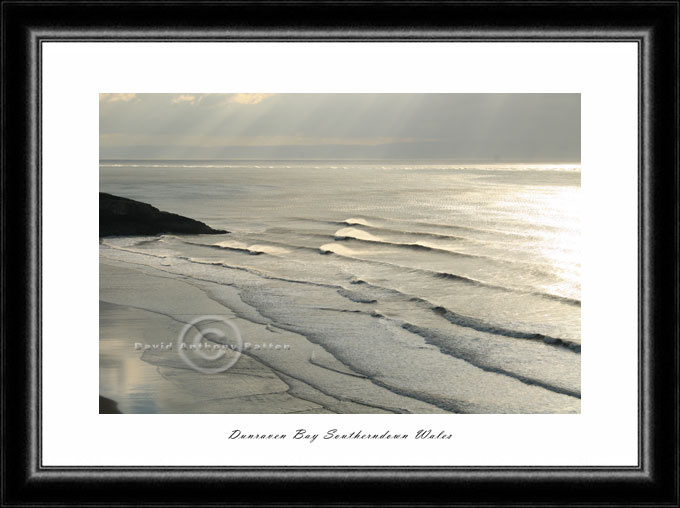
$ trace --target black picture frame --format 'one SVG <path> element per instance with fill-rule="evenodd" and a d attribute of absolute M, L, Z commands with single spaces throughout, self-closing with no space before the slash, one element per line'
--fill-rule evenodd
<path fill-rule="evenodd" d="M 90 1 L 2 1 L 2 506 L 83 505 L 343 505 L 561 505 L 678 506 L 678 265 L 678 60 L 679 2 L 671 1 L 384 2 L 165 2 Z M 127 467 L 43 467 L 40 461 L 41 315 L 41 44 L 47 41 L 407 41 L 636 41 L 639 48 L 639 353 L 639 424 L 640 464 L 635 467 Z"/>

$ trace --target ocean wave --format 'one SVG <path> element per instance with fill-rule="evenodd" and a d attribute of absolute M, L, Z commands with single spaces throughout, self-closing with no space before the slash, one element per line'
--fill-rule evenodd
<path fill-rule="evenodd" d="M 565 347 L 580 354 L 581 344 L 567 339 L 554 337 L 539 333 L 527 332 L 509 329 L 485 322 L 479 319 L 459 314 L 452 311 L 442 306 L 432 306 L 430 310 L 443 317 L 450 322 L 456 325 L 474 329 L 478 331 L 520 339 L 535 340 L 539 340 L 551 345 Z"/>
<path fill-rule="evenodd" d="M 453 324 L 483 332 L 519 339 L 540 340 L 550 345 L 565 347 L 575 352 L 580 352 L 580 344 L 570 340 L 533 332 L 514 330 L 498 326 L 479 319 L 459 314 L 439 305 L 435 304 L 424 298 L 410 295 L 390 288 L 385 288 L 354 279 L 351 284 L 364 284 L 378 288 L 385 289 L 408 298 L 412 302 L 423 304 L 430 310 Z M 244 271 L 263 278 L 299 284 L 305 284 L 320 287 L 325 287 L 334 289 L 342 296 L 358 303 L 377 303 L 376 299 L 369 296 L 353 292 L 337 285 L 280 277 L 249 268 L 225 263 L 220 261 L 204 260 L 188 257 L 179 257 L 182 259 L 193 263 L 216 266 Z"/>
<path fill-rule="evenodd" d="M 346 227 L 336 231 L 333 238 L 337 241 L 354 240 L 396 246 L 418 250 L 426 250 L 470 258 L 486 259 L 493 262 L 526 266 L 535 274 L 541 276 L 551 275 L 551 272 L 546 272 L 543 268 L 554 268 L 554 263 L 520 260 L 483 254 L 474 254 L 458 251 L 446 246 L 415 242 L 402 242 L 384 238 L 365 230 L 367 229 L 374 232 L 385 233 L 404 236 L 411 236 L 428 240 L 463 241 L 467 243 L 473 243 L 479 246 L 486 246 L 498 250 L 501 246 L 488 245 L 484 241 L 457 236 L 418 232 L 361 225 L 357 227 Z"/>
<path fill-rule="evenodd" d="M 172 256 L 165 254 L 155 254 L 151 252 L 146 251 L 142 251 L 136 250 L 131 248 L 118 245 L 113 245 L 104 241 L 99 244 L 108 249 L 116 250 L 140 255 L 160 259 L 166 259 Z"/>
<path fill-rule="evenodd" d="M 369 311 L 354 309 L 341 309 L 320 307 L 321 310 L 344 313 L 360 314 L 391 322 L 409 332 L 424 338 L 426 343 L 437 347 L 441 353 L 464 361 L 487 372 L 492 372 L 515 379 L 525 384 L 538 386 L 553 392 L 581 399 L 581 391 L 572 389 L 546 379 L 540 379 L 534 376 L 519 373 L 496 365 L 492 358 L 486 358 L 475 353 L 474 348 L 472 350 L 464 344 L 459 347 L 453 347 L 448 337 L 436 331 L 404 320 L 387 317 L 378 310 Z M 471 342 L 468 346 L 475 343 Z"/>
<path fill-rule="evenodd" d="M 471 317 L 454 312 L 423 297 L 417 296 L 392 288 L 368 282 L 362 279 L 354 278 L 350 280 L 350 284 L 357 285 L 396 296 L 421 305 L 426 309 L 442 317 L 452 324 L 482 332 L 513 338 L 532 340 L 540 340 L 551 346 L 561 346 L 576 352 L 580 352 L 580 343 L 567 339 L 555 337 L 540 333 L 509 329 Z"/>
<path fill-rule="evenodd" d="M 401 327 L 410 332 L 424 338 L 427 343 L 435 346 L 443 353 L 465 361 L 476 367 L 488 372 L 492 372 L 513 378 L 526 384 L 538 386 L 554 392 L 578 398 L 580 399 L 581 395 L 580 391 L 570 389 L 549 381 L 517 373 L 507 369 L 499 367 L 488 360 L 480 357 L 479 355 L 469 354 L 462 350 L 453 348 L 447 343 L 446 338 L 434 331 L 406 322 L 402 322 Z"/>
<path fill-rule="evenodd" d="M 296 279 L 288 278 L 266 273 L 262 271 L 247 267 L 225 263 L 224 261 L 208 260 L 186 256 L 180 256 L 176 259 L 180 259 L 191 263 L 212 266 L 218 266 L 223 268 L 237 270 L 249 273 L 256 276 L 266 279 L 287 282 L 297 284 L 336 289 L 340 288 L 340 286 L 332 284 Z"/>
<path fill-rule="evenodd" d="M 232 241 L 219 242 L 214 244 L 209 244 L 198 242 L 193 242 L 179 238 L 176 239 L 185 244 L 208 248 L 238 252 L 244 253 L 250 255 L 259 255 L 266 254 L 275 256 L 287 254 L 291 251 L 274 245 L 260 244 L 254 244 L 248 245 L 242 242 Z"/>
<path fill-rule="evenodd" d="M 431 229 L 439 229 L 477 233 L 488 235 L 501 236 L 507 236 L 525 238 L 537 238 L 533 235 L 509 231 L 479 228 L 453 224 L 444 224 L 421 221 L 415 221 L 395 219 L 389 219 L 381 217 L 370 217 L 369 219 L 359 218 L 350 218 L 336 222 L 335 223 L 339 225 L 346 225 L 350 226 L 357 225 L 377 229 L 390 229 L 394 231 L 406 233 L 438 234 L 432 231 L 421 232 L 421 231 L 404 230 L 390 227 L 388 228 L 375 222 L 383 222 L 389 224 L 403 224 L 421 226 Z"/>
<path fill-rule="evenodd" d="M 203 247 L 211 249 L 226 250 L 255 256 L 264 255 L 276 255 L 285 254 L 292 250 L 302 250 L 312 253 L 319 253 L 325 255 L 334 255 L 360 263 L 387 267 L 410 273 L 422 274 L 432 278 L 452 281 L 471 286 L 504 292 L 520 294 L 528 294 L 574 306 L 581 307 L 581 301 L 577 299 L 540 291 L 536 291 L 493 284 L 458 274 L 427 269 L 410 267 L 385 261 L 373 260 L 356 257 L 359 253 L 339 243 L 330 243 L 317 248 L 292 244 L 285 242 L 266 242 L 274 245 L 269 246 L 260 244 L 247 245 L 232 241 L 215 244 L 209 244 L 194 242 L 170 235 L 164 235 L 153 240 L 144 240 L 150 242 L 154 241 L 177 240 L 185 244 Z M 168 255 L 158 255 L 148 251 L 137 251 L 126 247 L 110 245 L 105 242 L 101 242 L 106 246 L 122 250 L 165 259 Z M 278 246 L 284 248 L 279 250 Z"/>
<path fill-rule="evenodd" d="M 515 263 L 512 261 L 502 260 L 486 256 L 463 253 L 447 249 L 415 243 L 407 243 L 395 242 L 374 237 L 374 239 L 363 238 L 352 236 L 339 236 L 336 232 L 335 241 L 344 241 L 348 240 L 373 244 L 395 246 L 401 248 L 419 251 L 437 252 L 458 257 L 477 259 L 486 259 L 495 261 Z"/>
<path fill-rule="evenodd" d="M 540 333 L 509 329 L 475 318 L 462 315 L 419 296 L 410 295 L 398 290 L 377 285 L 358 279 L 351 279 L 350 283 L 356 285 L 362 285 L 393 293 L 421 305 L 455 325 L 483 332 L 512 338 L 528 340 L 539 340 L 551 346 L 565 347 L 576 353 L 580 353 L 581 345 L 577 342 Z M 347 289 L 339 285 L 281 277 L 250 268 L 226 263 L 221 261 L 201 259 L 188 256 L 179 256 L 175 258 L 194 264 L 213 266 L 242 271 L 262 278 L 286 282 L 334 289 L 340 295 L 353 301 L 361 303 L 376 303 L 377 299 Z M 105 246 L 108 248 L 156 258 L 166 259 L 167 256 L 156 255 L 130 249 L 112 246 Z"/>
<path fill-rule="evenodd" d="M 410 267 L 384 261 L 372 260 L 364 259 L 356 256 L 357 252 L 353 251 L 347 247 L 340 244 L 327 244 L 319 248 L 320 253 L 326 255 L 335 255 L 347 258 L 363 263 L 384 266 L 410 273 L 416 273 L 439 279 L 449 280 L 472 286 L 506 292 L 520 294 L 528 294 L 575 306 L 581 306 L 580 300 L 576 299 L 539 291 L 535 291 L 492 284 L 458 274 L 427 269 Z"/>
<path fill-rule="evenodd" d="M 219 242 L 216 244 L 210 243 L 194 242 L 178 238 L 178 240 L 185 244 L 214 249 L 237 251 L 256 255 L 260 254 L 279 255 L 287 254 L 294 250 L 305 250 L 311 252 L 318 253 L 318 248 L 268 240 L 264 243 L 256 243 L 248 245 L 242 242 L 231 241 L 225 242 Z"/>
<path fill-rule="evenodd" d="M 470 240 L 469 238 L 461 237 L 463 236 L 449 235 L 440 233 L 416 231 L 405 229 L 397 229 L 372 225 L 355 223 L 343 222 L 341 223 L 350 226 L 359 226 L 364 229 L 368 229 L 374 231 L 392 234 L 413 236 L 418 237 L 423 237 L 429 239 L 456 241 Z M 343 236 L 340 231 L 335 233 L 335 236 Z"/>
<path fill-rule="evenodd" d="M 422 221 L 407 220 L 391 218 L 366 216 L 367 218 L 354 217 L 338 220 L 303 217 L 290 217 L 286 219 L 296 221 L 339 226 L 361 226 L 367 228 L 407 234 L 416 234 L 454 239 L 470 240 L 470 237 L 432 231 L 432 229 L 448 231 L 465 232 L 486 236 L 492 236 L 496 239 L 500 236 L 528 239 L 540 238 L 532 234 L 474 227 L 455 224 L 445 224 Z M 428 229 L 427 231 L 415 230 L 407 226 L 421 226 Z M 400 228 L 402 224 L 406 225 L 407 229 Z"/>
<path fill-rule="evenodd" d="M 344 288 L 339 288 L 337 291 L 340 295 L 354 302 L 366 304 L 377 303 L 377 300 L 366 295 L 353 291 L 348 290 Z"/>
<path fill-rule="evenodd" d="M 215 245 L 213 246 L 219 249 L 245 253 L 249 255 L 259 255 L 264 254 L 264 252 L 248 249 L 250 248 L 244 247 L 225 246 L 221 245 Z"/>

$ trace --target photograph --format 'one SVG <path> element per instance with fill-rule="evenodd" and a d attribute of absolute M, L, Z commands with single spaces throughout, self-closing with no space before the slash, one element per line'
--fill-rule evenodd
<path fill-rule="evenodd" d="M 2 0 L 3 105 L 1 202 L 3 382 L 1 506 L 601 506 L 679 506 L 678 381 L 680 214 L 677 53 L 680 30 L 680 0 L 584 2 L 266 2 L 69 2 Z"/>
<path fill-rule="evenodd" d="M 176 414 L 568 414 L 581 412 L 581 94 L 566 93 L 99 93 L 99 413 Z"/>

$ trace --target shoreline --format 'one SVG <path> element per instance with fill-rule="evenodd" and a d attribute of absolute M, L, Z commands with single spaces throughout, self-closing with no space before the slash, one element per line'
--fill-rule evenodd
<path fill-rule="evenodd" d="M 180 322 L 160 309 L 143 309 L 135 306 L 129 289 L 120 291 L 128 294 L 117 296 L 109 284 L 109 289 L 100 286 L 100 388 L 118 401 L 106 397 L 102 408 L 108 412 L 116 409 L 121 413 L 189 413 L 193 414 L 210 413 L 331 413 L 321 405 L 290 394 L 291 386 L 281 379 L 274 370 L 244 353 L 233 367 L 222 373 L 207 374 L 193 370 L 180 359 L 176 348 L 141 350 L 135 349 L 135 342 L 171 340 L 179 334 L 189 318 Z M 125 278 L 145 281 L 148 288 L 155 285 L 155 290 L 175 295 L 174 302 L 192 301 L 191 307 L 198 307 L 204 313 L 234 316 L 230 309 L 219 306 L 197 289 L 171 277 L 154 277 L 132 269 L 100 263 L 100 277 L 107 274 L 117 281 Z M 189 308 L 196 313 L 185 316 L 200 315 L 199 309 Z"/>
<path fill-rule="evenodd" d="M 258 311 L 239 300 L 231 303 L 238 313 L 207 296 L 206 291 L 172 274 L 149 273 L 157 268 L 134 266 L 118 261 L 100 260 L 100 389 L 118 400 L 122 413 L 221 413 L 238 414 L 339 413 L 343 414 L 398 413 L 450 413 L 434 405 L 394 392 L 351 370 L 319 345 L 311 342 L 303 335 L 278 327 L 261 316 L 254 314 Z M 176 348 L 160 348 L 143 351 L 135 350 L 134 346 L 143 336 L 147 342 L 156 343 L 171 341 L 194 316 L 223 314 L 235 323 L 248 342 L 272 343 L 290 346 L 286 348 L 244 349 L 237 363 L 227 371 L 215 374 L 198 373 L 181 361 Z M 150 308 L 149 290 L 156 296 L 164 294 L 162 305 L 176 308 Z M 225 292 L 231 289 L 225 286 L 212 284 Z"/>
<path fill-rule="evenodd" d="M 438 354 L 427 344 L 423 348 L 429 355 L 466 372 L 449 372 L 464 380 L 468 372 L 497 389 L 523 390 L 516 407 L 483 407 L 487 411 L 480 411 L 474 406 L 457 409 L 425 394 L 401 387 L 382 377 L 343 361 L 334 348 L 329 348 L 314 335 L 284 321 L 270 308 L 253 306 L 252 293 L 244 300 L 240 284 L 250 284 L 254 276 L 234 271 L 232 284 L 187 276 L 175 264 L 169 265 L 161 258 L 144 257 L 142 264 L 109 256 L 109 250 L 100 260 L 100 388 L 119 402 L 123 413 L 212 413 L 245 414 L 328 413 L 352 414 L 391 413 L 422 414 L 468 412 L 477 414 L 542 413 L 548 405 L 561 404 L 554 413 L 579 413 L 580 400 L 519 381 L 498 373 L 483 371 L 463 361 Z M 290 345 L 285 349 L 270 348 L 245 350 L 236 364 L 225 372 L 209 375 L 196 371 L 181 360 L 176 348 L 161 347 L 135 352 L 134 343 L 168 344 L 194 319 L 201 316 L 222 316 L 236 325 L 245 342 Z M 475 384 L 471 382 L 454 390 L 476 393 Z M 406 360 L 396 355 L 392 369 L 401 367 Z M 361 324 L 382 324 L 373 318 L 365 317 Z M 336 315 L 327 313 L 314 322 L 322 323 Z M 532 405 L 530 410 L 522 408 L 523 400 Z M 413 336 L 404 331 L 405 338 L 412 342 Z M 312 298 L 310 310 L 317 308 Z"/>

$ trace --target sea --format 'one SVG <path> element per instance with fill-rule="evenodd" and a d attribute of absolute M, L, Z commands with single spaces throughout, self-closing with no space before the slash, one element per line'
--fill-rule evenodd
<path fill-rule="evenodd" d="M 581 205 L 580 166 L 565 164 L 471 164 L 444 161 L 372 160 L 246 160 L 100 160 L 100 191 L 145 202 L 160 209 L 196 219 L 229 234 L 143 237 L 113 237 L 100 239 L 100 261 L 151 269 L 172 277 L 227 287 L 252 314 L 221 300 L 244 319 L 263 320 L 267 325 L 299 334 L 334 358 L 350 376 L 360 376 L 382 390 L 453 413 L 580 413 L 581 381 Z M 337 399 L 362 399 L 341 382 L 323 384 L 324 369 L 308 369 L 296 373 L 282 364 L 282 372 Z M 268 365 L 276 371 L 276 360 Z"/>

